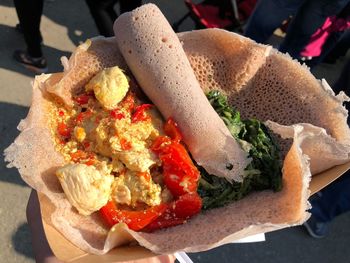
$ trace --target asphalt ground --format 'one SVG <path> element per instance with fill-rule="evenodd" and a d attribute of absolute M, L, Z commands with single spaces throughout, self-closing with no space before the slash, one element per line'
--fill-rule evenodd
<path fill-rule="evenodd" d="M 294 227 L 266 234 L 266 242 L 243 244 L 230 244 L 206 252 L 189 254 L 194 262 L 235 262 L 239 263 L 248 262 L 252 263 L 259 262 L 284 262 L 289 263 L 300 262 L 350 262 L 350 250 L 348 246 L 350 239 L 350 213 L 338 217 L 332 222 L 330 234 L 322 239 L 313 239 L 306 232 L 303 227 Z M 16 127 L 20 120 L 26 116 L 31 98 L 31 90 L 30 83 L 34 75 L 13 61 L 12 54 L 14 50 L 25 46 L 21 34 L 14 30 L 18 20 L 11 0 L 0 0 L 0 153 L 15 139 L 18 134 Z M 31 245 L 31 235 L 25 217 L 25 209 L 30 191 L 29 187 L 24 183 L 15 169 L 7 169 L 4 160 L 0 158 L 0 224 L 0 263 L 7 262 L 25 263 L 34 262 L 33 252 Z M 42 20 L 41 29 L 44 40 L 43 51 L 48 60 L 50 72 L 63 71 L 59 60 L 60 56 L 68 56 L 78 44 L 83 42 L 88 38 L 97 35 L 97 31 L 84 1 L 80 0 L 71 1 L 67 0 L 46 0 Z M 157 3 L 171 23 L 180 20 L 187 10 L 182 0 L 160 0 L 158 1 L 146 1 Z M 319 78 L 325 78 L 331 85 L 337 79 L 345 60 L 341 59 L 336 65 L 321 65 L 316 68 L 315 75 Z M 180 32 L 193 29 L 194 24 L 188 17 L 180 27 Z M 279 39 L 273 38 L 271 43 L 277 43 Z"/>

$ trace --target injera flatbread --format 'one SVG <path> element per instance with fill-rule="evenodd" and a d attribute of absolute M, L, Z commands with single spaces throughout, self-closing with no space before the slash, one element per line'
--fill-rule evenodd
<path fill-rule="evenodd" d="M 319 143 L 303 144 L 303 151 L 311 157 L 311 174 L 316 174 L 336 165 L 347 162 L 349 158 L 350 132 L 347 122 L 348 112 L 342 102 L 350 99 L 342 92 L 336 96 L 325 80 L 319 81 L 312 75 L 306 66 L 301 66 L 297 61 L 293 61 L 291 57 L 272 49 L 263 64 L 259 63 L 259 68 L 254 68 L 253 74 L 244 81 L 235 81 L 243 75 L 242 70 L 256 63 L 257 56 L 261 56 L 261 52 L 251 44 L 251 40 L 230 32 L 218 29 L 208 29 L 178 34 L 183 44 L 183 47 L 199 82 L 204 91 L 216 89 L 227 95 L 230 102 L 241 114 L 242 118 L 255 118 L 263 121 L 272 120 L 280 124 L 287 125 L 302 123 L 308 123 L 326 129 L 320 133 L 331 135 L 334 139 L 329 144 L 323 144 L 324 140 Z M 332 149 L 334 146 L 337 150 Z"/>
<path fill-rule="evenodd" d="M 45 113 L 50 105 L 44 85 L 48 83 L 56 83 L 63 75 L 42 75 L 35 79 L 33 90 L 33 100 L 30 112 L 26 120 L 20 124 L 21 133 L 10 147 L 5 150 L 6 161 L 10 162 L 9 167 L 18 167 L 22 178 L 32 187 L 46 196 L 49 200 L 50 205 L 44 206 L 45 214 L 51 214 L 51 217 L 45 219 L 47 223 L 52 225 L 74 244 L 87 252 L 97 254 L 104 254 L 114 247 L 127 243 L 135 239 L 143 246 L 161 254 L 166 254 L 181 250 L 190 252 L 201 251 L 227 243 L 246 236 L 270 231 L 301 223 L 307 219 L 307 212 L 308 185 L 310 178 L 310 174 L 307 157 L 303 155 L 299 146 L 304 138 L 301 125 L 293 128 L 294 143 L 284 162 L 283 175 L 283 191 L 276 193 L 265 191 L 252 194 L 242 200 L 221 208 L 206 211 L 190 219 L 186 224 L 152 233 L 135 232 L 130 230 L 123 224 L 118 224 L 109 233 L 97 213 L 87 217 L 79 215 L 66 198 L 54 173 L 58 166 L 63 165 L 63 158 L 54 148 L 51 133 L 47 127 L 48 117 Z"/>
<path fill-rule="evenodd" d="M 84 217 L 77 214 L 67 201 L 54 175 L 55 167 L 61 165 L 63 159 L 53 148 L 51 135 L 46 125 L 48 122 L 45 115 L 49 103 L 45 90 L 47 86 L 55 85 L 62 79 L 63 74 L 56 75 L 43 75 L 35 80 L 33 91 L 33 102 L 28 116 L 19 126 L 21 133 L 15 141 L 5 152 L 10 167 L 14 166 L 18 168 L 24 180 L 35 189 L 45 194 L 50 200 L 53 205 L 45 208 L 51 211 L 51 217 L 48 223 L 53 225 L 72 242 L 80 248 L 89 252 L 98 254 L 105 253 L 114 246 L 127 242 L 134 236 L 141 244 L 159 253 L 168 253 L 179 250 L 192 251 L 202 251 L 251 234 L 266 232 L 301 223 L 307 218 L 306 210 L 308 193 L 307 189 L 310 173 L 308 162 L 300 147 L 305 139 L 311 137 L 317 142 L 319 131 L 305 133 L 304 125 L 295 125 L 286 132 L 294 138 L 293 145 L 285 158 L 283 173 L 284 189 L 277 194 L 270 191 L 254 193 L 242 200 L 225 207 L 205 212 L 190 220 L 187 224 L 149 234 L 130 231 L 125 230 L 125 226 L 119 225 L 114 233 L 110 233 L 106 239 L 107 231 L 102 225 L 98 216 Z M 67 85 L 68 89 L 74 90 L 72 87 L 79 83 L 78 88 L 86 83 L 80 79 L 79 71 L 82 63 L 92 57 L 96 59 L 95 55 L 87 49 L 81 55 L 74 65 L 69 65 L 64 75 L 71 73 L 74 77 L 66 81 L 72 86 Z M 205 46 L 213 41 L 203 38 L 197 49 L 205 51 Z M 253 75 L 242 81 L 242 88 L 255 76 Z M 230 42 L 230 38 L 237 38 L 237 35 L 229 33 L 226 40 Z M 234 65 L 245 64 L 244 61 L 236 61 Z M 326 131 L 330 131 L 334 128 L 325 126 Z M 320 108 L 320 112 L 327 113 L 326 109 Z M 100 65 L 96 69 L 93 64 L 91 69 L 100 70 Z M 225 58 L 223 53 L 223 59 L 226 63 L 230 63 Z M 327 93 L 331 100 L 333 100 L 332 94 Z M 282 108 L 282 112 L 288 110 L 288 108 Z M 280 129 L 278 124 L 271 124 Z M 312 75 L 307 70 L 306 75 Z M 100 53 L 106 52 L 101 48 Z M 106 43 L 112 44 L 109 39 Z M 110 60 L 110 56 L 104 56 Z M 289 86 L 290 90 L 295 86 Z M 114 65 L 119 64 L 116 60 Z M 340 107 L 342 102 L 338 101 Z M 87 79 L 94 75 L 89 75 Z M 319 139 L 323 140 L 324 136 Z M 319 96 L 318 92 L 315 96 Z"/>
<path fill-rule="evenodd" d="M 247 153 L 243 151 L 238 143 L 232 136 L 225 124 L 211 106 L 205 95 L 202 91 L 178 38 L 168 22 L 158 8 L 153 5 L 144 5 L 143 7 L 121 15 L 114 24 L 114 29 L 118 45 L 130 69 L 148 98 L 154 103 L 165 118 L 172 117 L 178 125 L 183 135 L 183 139 L 191 153 L 194 160 L 205 169 L 208 173 L 227 178 L 229 180 L 242 181 L 243 171 L 251 160 L 247 158 Z"/>

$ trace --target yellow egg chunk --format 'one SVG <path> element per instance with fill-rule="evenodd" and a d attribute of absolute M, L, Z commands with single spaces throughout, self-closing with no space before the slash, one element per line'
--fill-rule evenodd
<path fill-rule="evenodd" d="M 137 172 L 144 172 L 148 171 L 151 166 L 157 163 L 157 159 L 156 155 L 150 150 L 145 148 L 144 149 L 137 151 L 128 151 L 122 152 L 117 155 L 120 160 L 124 163 L 129 170 Z"/>
<path fill-rule="evenodd" d="M 160 205 L 161 201 L 161 187 L 157 184 L 152 181 L 150 177 L 148 178 L 143 175 L 147 175 L 147 173 L 140 173 L 128 171 L 124 174 L 123 174 L 116 178 L 113 184 L 112 197 L 117 203 L 129 205 L 135 207 L 139 203 L 144 203 L 150 206 Z"/>
<path fill-rule="evenodd" d="M 108 201 L 112 200 L 118 204 L 132 208 L 139 208 L 146 205 L 151 206 L 159 205 L 164 200 L 171 200 L 171 195 L 162 189 L 163 185 L 162 180 L 154 181 L 153 176 L 161 163 L 160 159 L 151 149 L 154 140 L 164 134 L 163 127 L 163 119 L 154 106 L 143 108 L 144 101 L 138 99 L 133 91 L 129 89 L 129 80 L 118 66 L 101 70 L 85 87 L 87 92 L 77 94 L 75 100 L 74 111 L 60 113 L 58 109 L 55 114 L 57 117 L 54 129 L 62 122 L 70 129 L 70 136 L 59 138 L 57 142 L 57 147 L 64 156 L 68 164 L 58 169 L 56 173 L 69 202 L 83 215 L 90 215 L 105 205 Z M 139 114 L 143 118 L 135 118 Z M 92 90 L 96 96 L 91 95 Z"/>
<path fill-rule="evenodd" d="M 132 171 L 140 172 L 144 172 L 148 171 L 151 166 L 157 163 L 157 157 L 149 148 L 149 141 L 154 137 L 159 136 L 159 131 L 155 129 L 152 122 L 148 121 L 133 123 L 128 119 L 115 120 L 114 127 L 117 134 L 120 134 L 120 136 L 111 137 L 109 141 L 112 153 L 116 157 L 124 163 L 126 167 Z M 122 142 L 130 144 L 130 148 L 126 149 L 123 147 Z"/>
<path fill-rule="evenodd" d="M 114 180 L 113 176 L 102 171 L 97 170 L 94 166 L 90 166 L 83 164 L 69 164 L 60 168 L 55 172 L 69 201 L 78 211 L 81 215 L 89 215 L 98 210 L 108 202 L 112 190 L 111 187 Z"/>
<path fill-rule="evenodd" d="M 86 137 L 86 133 L 84 129 L 84 128 L 77 126 L 74 129 L 74 135 L 78 142 L 82 142 Z"/>
<path fill-rule="evenodd" d="M 121 69 L 116 66 L 115 67 L 107 68 L 101 71 L 94 77 L 90 81 L 85 87 L 87 91 L 93 90 L 97 99 L 105 109 L 111 110 L 115 108 L 118 104 L 125 96 L 129 88 L 129 84 L 128 79 Z"/>

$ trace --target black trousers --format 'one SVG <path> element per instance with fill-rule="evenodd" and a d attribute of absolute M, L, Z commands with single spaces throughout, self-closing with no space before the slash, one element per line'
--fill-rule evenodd
<path fill-rule="evenodd" d="M 44 0 L 14 0 L 15 7 L 23 33 L 27 48 L 28 53 L 33 57 L 42 57 L 41 43 L 42 39 L 40 31 L 40 25 L 41 17 L 43 10 L 43 4 Z"/>
<path fill-rule="evenodd" d="M 106 37 L 112 36 L 114 35 L 113 28 L 113 24 L 115 20 L 118 16 L 114 9 L 114 5 L 119 1 L 117 0 L 85 0 L 88 6 L 91 14 L 94 20 L 98 30 L 100 34 Z M 141 5 L 142 1 L 140 0 L 120 0 L 120 14 L 125 12 L 130 11 Z"/>

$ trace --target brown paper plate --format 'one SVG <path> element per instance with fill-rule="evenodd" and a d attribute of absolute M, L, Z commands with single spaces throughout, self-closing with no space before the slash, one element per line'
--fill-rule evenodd
<path fill-rule="evenodd" d="M 97 262 L 101 263 L 118 262 L 122 262 L 135 260 L 153 257 L 157 255 L 143 247 L 137 245 L 129 246 L 124 246 L 116 248 L 104 255 L 96 255 L 90 254 L 80 249 L 67 240 L 64 236 L 51 225 L 49 224 L 43 219 L 43 225 L 44 229 L 47 239 L 52 251 L 57 258 L 65 262 L 84 263 L 90 263 Z M 39 193 L 38 194 L 42 216 L 43 218 L 47 218 L 46 213 L 45 207 L 49 201 L 43 194 Z"/>
<path fill-rule="evenodd" d="M 71 243 L 59 232 L 52 226 L 43 219 L 43 225 L 48 242 L 52 250 L 56 257 L 65 262 L 80 263 L 94 263 L 121 262 L 153 257 L 157 255 L 140 246 L 126 246 L 115 248 L 108 253 L 100 256 L 86 253 Z M 350 169 L 350 162 L 349 162 L 342 165 L 336 166 L 324 172 L 313 176 L 310 185 L 311 195 L 319 191 L 338 178 Z M 41 208 L 44 208 L 48 200 L 43 195 L 39 193 L 39 199 Z M 45 209 L 41 209 L 42 218 L 46 218 L 45 214 Z"/>
<path fill-rule="evenodd" d="M 309 188 L 311 192 L 311 196 L 312 195 L 319 191 L 334 181 L 342 175 L 348 170 L 350 169 L 350 162 L 347 162 L 347 163 L 333 167 L 321 173 L 312 176 L 312 180 L 311 180 Z"/>

